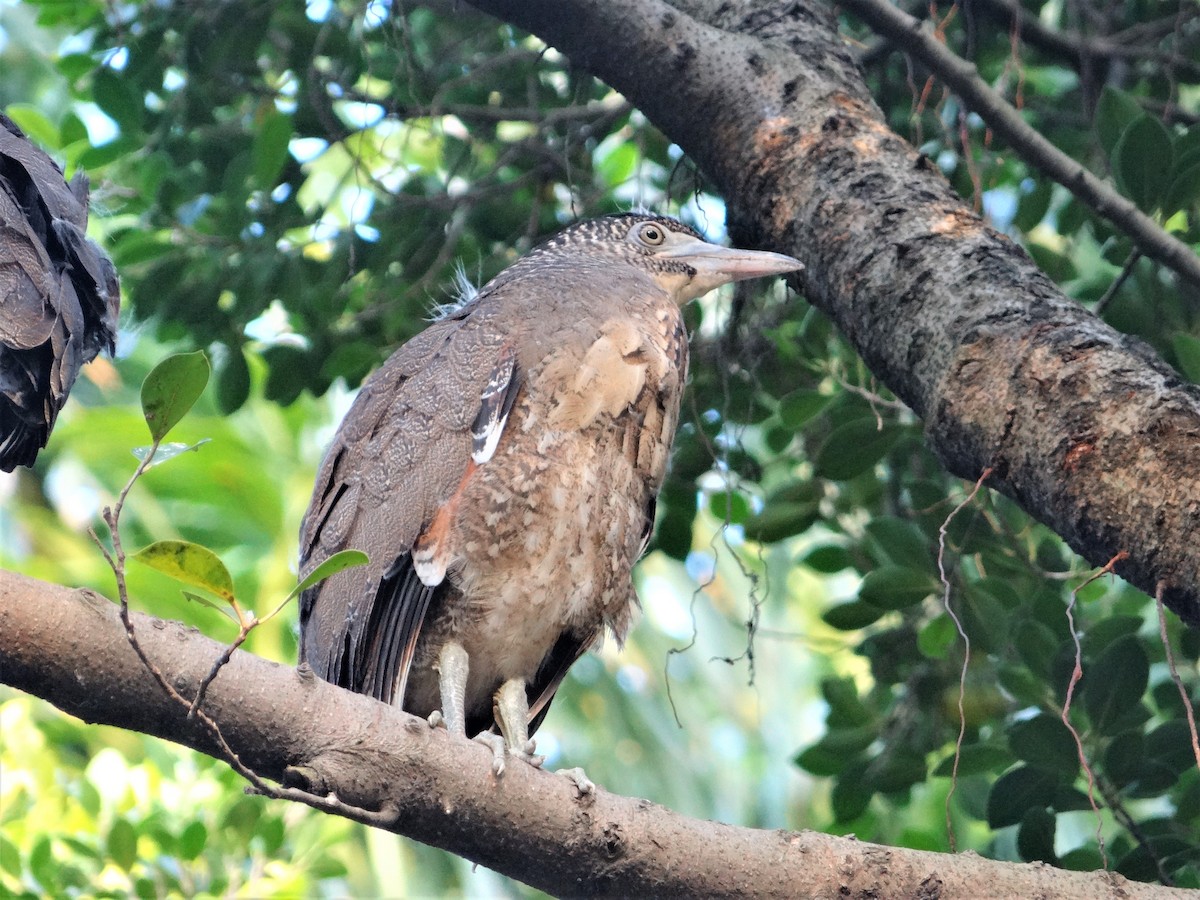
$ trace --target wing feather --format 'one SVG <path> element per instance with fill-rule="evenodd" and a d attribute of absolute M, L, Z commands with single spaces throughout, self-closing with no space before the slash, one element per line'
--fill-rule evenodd
<path fill-rule="evenodd" d="M 353 548 L 365 551 L 371 561 L 366 566 L 345 570 L 304 592 L 301 598 L 301 656 L 320 677 L 390 703 L 401 703 L 421 629 L 433 604 L 452 601 L 457 592 L 446 580 L 420 577 L 419 541 L 432 523 L 452 518 L 444 507 L 453 503 L 473 462 L 476 423 L 495 417 L 501 431 L 521 380 L 503 335 L 487 319 L 466 309 L 460 315 L 437 322 L 403 346 L 367 381 L 339 429 L 321 467 L 313 499 L 300 528 L 301 577 L 339 550 Z M 453 547 L 436 545 L 433 549 L 443 559 Z"/>

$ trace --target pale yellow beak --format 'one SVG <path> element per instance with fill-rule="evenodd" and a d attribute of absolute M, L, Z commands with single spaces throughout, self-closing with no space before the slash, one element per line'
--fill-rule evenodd
<path fill-rule="evenodd" d="M 804 269 L 803 263 L 789 256 L 772 252 L 730 248 L 694 239 L 675 242 L 654 253 L 656 258 L 679 260 L 697 271 L 685 292 L 689 299 L 700 296 L 722 285 L 742 280 L 779 275 Z"/>

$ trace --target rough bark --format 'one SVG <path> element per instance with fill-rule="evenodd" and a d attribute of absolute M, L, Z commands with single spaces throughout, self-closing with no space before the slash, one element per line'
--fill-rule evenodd
<path fill-rule="evenodd" d="M 816 833 L 757 830 L 689 819 L 650 802 L 597 790 L 596 796 L 579 798 L 571 781 L 518 763 L 497 779 L 490 771 L 491 752 L 476 743 L 455 739 L 394 708 L 338 688 L 305 673 L 238 651 L 209 687 L 204 706 L 242 762 L 264 778 L 316 787 L 361 810 L 356 818 L 452 852 L 556 895 L 964 898 L 980 896 L 980 884 L 993 896 L 1061 898 L 1163 898 L 1187 895 L 1184 891 L 1130 882 L 1116 874 L 1067 872 L 1046 866 L 994 862 L 969 853 L 956 856 L 884 847 Z M 155 735 L 222 758 L 210 733 L 162 690 L 131 648 L 114 604 L 100 596 L 0 571 L 0 679 L 84 719 Z M 140 646 L 172 686 L 189 698 L 225 648 L 185 626 L 134 613 L 133 620 Z"/>
<path fill-rule="evenodd" d="M 1200 394 L 1139 340 L 1119 334 L 1060 292 L 1020 247 L 976 217 L 929 162 L 886 127 L 837 31 L 831 10 L 816 0 L 736 4 L 699 0 L 475 0 L 474 6 L 531 31 L 625 95 L 700 165 L 726 199 L 736 240 L 792 254 L 806 263 L 804 294 L 832 317 L 874 372 L 925 421 L 928 442 L 951 472 L 973 481 L 990 466 L 988 485 L 1010 496 L 1097 566 L 1126 551 L 1117 572 L 1150 594 L 1162 583 L 1166 604 L 1190 624 L 1200 624 Z"/>

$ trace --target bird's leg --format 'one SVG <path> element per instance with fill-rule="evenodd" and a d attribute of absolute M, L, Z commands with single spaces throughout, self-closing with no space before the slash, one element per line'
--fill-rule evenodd
<path fill-rule="evenodd" d="M 517 755 L 531 756 L 535 749 L 535 742 L 528 737 L 528 703 L 524 679 L 510 679 L 502 684 L 494 698 L 494 712 L 510 754 Z"/>
<path fill-rule="evenodd" d="M 443 722 L 449 733 L 465 737 L 465 697 L 469 666 L 468 654 L 462 645 L 454 641 L 448 641 L 440 651 L 436 667 L 439 674 L 439 685 L 442 707 L 441 711 L 435 710 L 429 717 L 430 725 L 434 727 Z"/>
<path fill-rule="evenodd" d="M 493 753 L 493 771 L 498 776 L 504 772 L 506 756 L 519 757 L 535 767 L 540 767 L 545 758 L 535 754 L 535 742 L 528 737 L 528 705 L 524 680 L 517 678 L 504 682 L 493 697 L 494 716 L 501 730 L 501 736 L 490 732 L 484 732 L 476 736 L 476 740 L 490 747 Z"/>

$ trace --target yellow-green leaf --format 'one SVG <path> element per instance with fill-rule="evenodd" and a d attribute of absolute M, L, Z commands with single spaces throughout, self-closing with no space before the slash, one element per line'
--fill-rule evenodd
<path fill-rule="evenodd" d="M 130 557 L 142 564 L 193 586 L 209 591 L 231 604 L 235 600 L 232 579 L 227 569 L 217 555 L 207 548 L 187 541 L 167 540 L 153 543 Z"/>

